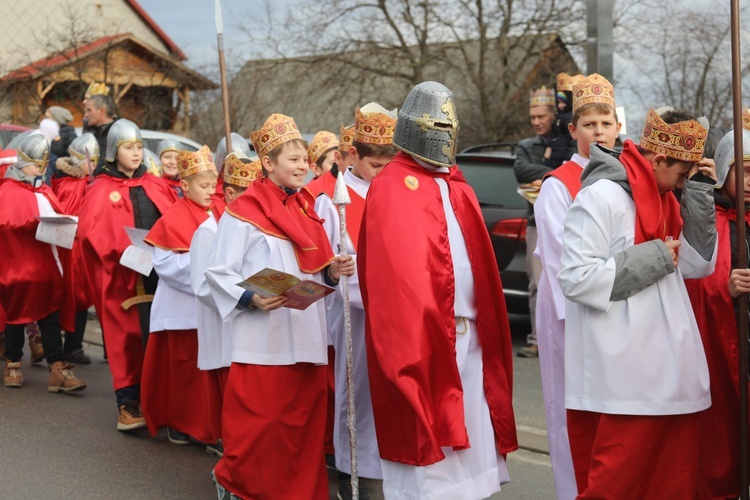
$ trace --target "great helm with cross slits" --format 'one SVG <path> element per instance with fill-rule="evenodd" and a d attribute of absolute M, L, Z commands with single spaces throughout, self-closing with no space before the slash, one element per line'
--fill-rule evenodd
<path fill-rule="evenodd" d="M 419 84 L 412 88 L 399 111 L 393 142 L 395 146 L 415 157 L 435 165 L 449 167 L 453 165 L 455 161 L 459 123 L 456 112 L 453 94 L 447 87 L 437 82 L 427 81 Z"/>

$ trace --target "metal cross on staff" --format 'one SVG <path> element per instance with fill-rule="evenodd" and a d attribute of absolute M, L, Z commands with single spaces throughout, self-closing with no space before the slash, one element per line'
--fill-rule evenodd
<path fill-rule="evenodd" d="M 350 302 L 347 276 L 342 275 L 340 279 L 340 286 L 343 291 L 346 352 L 346 379 L 348 404 L 347 419 L 347 425 L 349 433 L 349 437 L 351 468 L 351 483 L 353 500 L 359 500 L 358 484 L 356 416 L 354 398 L 353 371 L 353 355 Z M 344 179 L 343 173 L 339 172 L 337 178 L 332 203 L 337 207 L 339 215 L 340 248 L 339 253 L 342 258 L 348 256 L 346 224 L 346 205 L 352 203 Z"/>

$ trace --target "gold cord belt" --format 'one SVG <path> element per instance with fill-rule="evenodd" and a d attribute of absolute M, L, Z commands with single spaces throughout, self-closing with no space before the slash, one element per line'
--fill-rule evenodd
<path fill-rule="evenodd" d="M 469 319 L 468 319 L 464 317 L 457 317 L 455 318 L 456 322 L 456 334 L 458 335 L 462 335 L 468 332 L 469 326 Z M 461 325 L 461 328 L 459 328 L 459 325 Z"/>

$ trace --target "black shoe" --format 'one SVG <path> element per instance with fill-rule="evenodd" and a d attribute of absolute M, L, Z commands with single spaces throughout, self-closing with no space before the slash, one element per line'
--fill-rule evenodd
<path fill-rule="evenodd" d="M 91 358 L 82 351 L 84 350 L 78 350 L 71 353 L 64 354 L 65 361 L 76 364 L 91 364 Z"/>
<path fill-rule="evenodd" d="M 176 445 L 186 445 L 190 444 L 190 437 L 189 435 L 167 427 L 167 434 L 169 442 Z"/>
<path fill-rule="evenodd" d="M 217 456 L 221 458 L 222 457 L 224 452 L 223 447 L 221 440 L 220 440 L 216 442 L 218 443 L 211 444 L 207 444 L 206 448 L 206 452 Z"/>

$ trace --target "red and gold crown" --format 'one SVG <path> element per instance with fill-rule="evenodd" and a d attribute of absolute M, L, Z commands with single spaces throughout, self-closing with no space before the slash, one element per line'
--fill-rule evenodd
<path fill-rule="evenodd" d="M 699 162 L 703 157 L 705 142 L 708 132 L 708 126 L 701 123 L 697 120 L 691 120 L 670 124 L 665 123 L 657 110 L 650 109 L 647 116 L 640 143 L 641 147 L 656 154 L 663 154 L 670 158 L 688 162 Z M 705 121 L 705 117 L 698 119 Z M 672 108 L 663 108 L 667 110 Z"/>
<path fill-rule="evenodd" d="M 309 145 L 308 152 L 310 164 L 314 164 L 324 153 L 333 148 L 337 148 L 339 146 L 339 142 L 334 133 L 327 131 L 319 131 L 313 138 Z"/>
<path fill-rule="evenodd" d="M 585 79 L 584 75 L 580 74 L 573 75 L 569 75 L 565 72 L 557 74 L 557 80 L 556 91 L 568 91 L 572 92 L 574 85 L 580 83 Z"/>
<path fill-rule="evenodd" d="M 195 152 L 183 150 L 179 152 L 177 160 L 178 166 L 178 173 L 181 180 L 198 173 L 210 171 L 218 175 L 212 156 L 211 152 L 208 146 L 205 145 Z"/>
<path fill-rule="evenodd" d="M 605 78 L 598 74 L 594 73 L 584 78 L 573 86 L 573 110 L 574 112 L 581 107 L 587 104 L 594 103 L 606 104 L 615 107 L 615 97 L 613 85 Z"/>
<path fill-rule="evenodd" d="M 296 139 L 303 139 L 293 118 L 282 114 L 273 113 L 259 130 L 250 133 L 250 137 L 256 151 L 261 159 L 274 149 L 284 143 Z"/>
<path fill-rule="evenodd" d="M 388 111 L 380 105 L 376 103 L 370 103 L 361 108 L 357 108 L 355 114 L 355 121 L 354 140 L 361 143 L 376 145 L 387 145 L 392 144 L 397 118 L 397 114 L 396 110 Z"/>
<path fill-rule="evenodd" d="M 224 182 L 238 187 L 247 188 L 250 183 L 263 177 L 261 161 L 258 159 L 254 160 L 240 152 L 232 152 L 226 158 L 224 166 Z"/>
<path fill-rule="evenodd" d="M 743 129 L 748 130 L 750 131 L 750 108 L 746 107 L 743 110 L 742 119 Z"/>
<path fill-rule="evenodd" d="M 110 87 L 105 84 L 107 83 L 101 82 L 102 83 L 96 82 L 91 82 L 85 94 L 86 96 L 101 95 L 108 95 L 109 93 Z"/>
<path fill-rule="evenodd" d="M 338 147 L 339 151 L 348 152 L 354 140 L 354 134 L 355 126 L 353 125 L 346 127 L 341 123 L 340 130 L 340 136 L 339 143 Z"/>
<path fill-rule="evenodd" d="M 530 91 L 530 107 L 541 106 L 555 106 L 556 102 L 555 92 L 554 89 L 549 89 L 545 86 L 535 90 Z"/>

